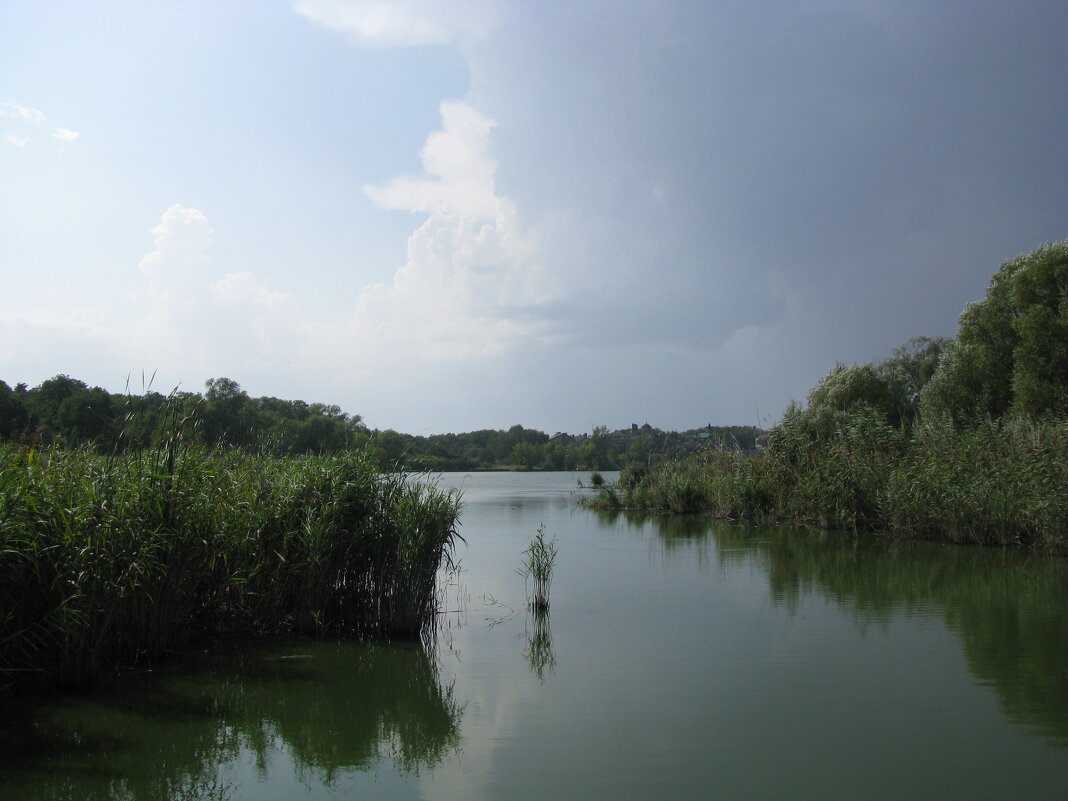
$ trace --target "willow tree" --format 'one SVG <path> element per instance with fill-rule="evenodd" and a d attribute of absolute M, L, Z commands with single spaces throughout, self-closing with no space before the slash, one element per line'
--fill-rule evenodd
<path fill-rule="evenodd" d="M 984 299 L 968 305 L 962 314 L 957 339 L 946 348 L 934 375 L 922 392 L 921 409 L 924 415 L 947 415 L 958 423 L 1015 414 L 1031 417 L 1068 415 L 1068 241 L 1045 245 L 1005 263 L 993 277 Z"/>

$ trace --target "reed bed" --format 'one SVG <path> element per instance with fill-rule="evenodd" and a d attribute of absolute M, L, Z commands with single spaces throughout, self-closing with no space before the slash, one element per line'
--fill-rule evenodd
<path fill-rule="evenodd" d="M 88 684 L 104 669 L 153 659 L 201 634 L 227 632 L 336 631 L 381 636 L 416 636 L 426 632 L 434 616 L 438 567 L 450 561 L 458 535 L 459 498 L 433 486 L 377 471 L 370 458 L 358 452 L 326 457 L 263 458 L 232 451 L 208 451 L 186 447 L 175 432 L 157 448 L 122 456 L 102 457 L 88 450 L 38 450 L 9 446 L 0 449 L 0 686 L 30 683 L 61 687 Z"/>
<path fill-rule="evenodd" d="M 984 422 L 962 431 L 942 420 L 923 424 L 908 432 L 891 426 L 867 409 L 843 415 L 835 428 L 816 433 L 789 420 L 775 429 L 767 450 L 754 456 L 729 452 L 623 472 L 619 481 L 602 487 L 585 502 L 596 508 L 669 513 L 708 513 L 718 517 L 792 521 L 853 530 L 882 530 L 908 535 L 980 544 L 1037 546 L 1068 553 L 1068 421 L 1055 419 L 1036 421 L 1012 418 Z"/>

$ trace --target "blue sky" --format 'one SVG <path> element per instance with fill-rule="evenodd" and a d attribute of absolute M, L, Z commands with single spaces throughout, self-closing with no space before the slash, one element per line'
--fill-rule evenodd
<path fill-rule="evenodd" d="M 155 371 L 157 389 L 201 389 L 208 377 L 233 377 L 250 393 L 336 403 L 374 427 L 428 433 L 522 424 L 550 431 L 648 423 L 666 428 L 771 422 L 835 363 L 877 359 L 913 335 L 951 335 L 965 303 L 978 299 L 1000 263 L 1041 243 L 1068 237 L 1068 7 L 1058 2 L 510 2 L 506 0 L 230 2 L 68 2 L 8 0 L 0 8 L 0 379 L 33 385 L 60 372 L 117 391 Z"/>

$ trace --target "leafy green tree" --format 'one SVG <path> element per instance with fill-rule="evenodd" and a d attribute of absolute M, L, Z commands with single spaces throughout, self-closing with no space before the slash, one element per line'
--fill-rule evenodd
<path fill-rule="evenodd" d="M 459 455 L 455 446 L 455 436 L 446 434 L 432 437 L 428 440 L 427 445 L 426 454 L 438 460 L 443 464 L 447 464 L 458 457 Z"/>
<path fill-rule="evenodd" d="M 575 449 L 575 453 L 576 467 L 580 469 L 597 469 L 598 452 L 596 443 L 592 439 L 588 438 L 580 443 Z"/>
<path fill-rule="evenodd" d="M 349 415 L 342 411 L 338 405 L 334 404 L 312 403 L 309 407 L 309 414 L 321 416 L 332 419 L 336 419 L 345 422 L 349 420 Z"/>
<path fill-rule="evenodd" d="M 401 434 L 391 429 L 378 431 L 373 435 L 372 440 L 378 460 L 382 465 L 393 466 L 399 464 L 404 457 L 407 445 L 406 438 Z"/>
<path fill-rule="evenodd" d="M 941 337 L 918 336 L 911 339 L 894 350 L 892 355 L 878 364 L 876 370 L 887 381 L 896 411 L 889 421 L 893 424 L 912 424 L 918 416 L 921 392 L 935 373 L 943 353 L 952 340 Z"/>
<path fill-rule="evenodd" d="M 255 410 L 251 407 L 249 396 L 236 381 L 224 377 L 208 379 L 205 383 L 206 390 L 205 397 L 206 403 L 202 415 L 202 433 L 204 442 L 210 446 L 219 445 L 228 445 L 237 446 L 250 444 L 254 441 L 253 422 L 255 418 Z"/>
<path fill-rule="evenodd" d="M 43 382 L 28 392 L 26 397 L 31 417 L 30 424 L 40 430 L 47 439 L 58 433 L 57 418 L 61 404 L 77 392 L 88 390 L 88 385 L 84 382 L 61 373 Z"/>
<path fill-rule="evenodd" d="M 539 445 L 547 441 L 548 437 L 545 433 L 532 429 L 527 429 L 518 424 L 510 427 L 507 432 L 498 432 L 494 439 L 492 446 L 496 462 L 503 464 L 510 460 L 517 444 L 524 443 Z"/>
<path fill-rule="evenodd" d="M 652 441 L 651 437 L 643 437 L 632 442 L 629 446 L 624 456 L 624 460 L 625 464 L 640 465 L 645 465 L 649 463 L 652 446 Z"/>
<path fill-rule="evenodd" d="M 300 437 L 303 423 L 293 418 L 277 415 L 269 415 L 269 423 L 266 434 L 260 433 L 261 447 L 277 456 L 289 455 L 301 452 L 298 442 Z"/>
<path fill-rule="evenodd" d="M 225 377 L 207 379 L 205 383 L 205 399 L 210 403 L 239 403 L 243 405 L 250 399 L 247 394 L 236 381 Z"/>
<path fill-rule="evenodd" d="M 956 341 L 946 347 L 938 368 L 920 395 L 922 413 L 944 415 L 961 424 L 985 418 L 997 418 L 1010 413 L 1031 417 L 1068 414 L 1068 240 L 1042 246 L 1002 265 L 992 279 L 985 298 L 968 306 L 962 314 Z"/>
<path fill-rule="evenodd" d="M 832 430 L 843 413 L 848 413 L 864 406 L 874 409 L 892 424 L 896 424 L 897 406 L 889 381 L 871 364 L 847 366 L 839 362 L 810 392 L 805 413 L 814 430 L 826 432 Z"/>
<path fill-rule="evenodd" d="M 519 442 L 514 447 L 511 456 L 513 462 L 521 465 L 530 471 L 532 469 L 544 459 L 542 450 L 539 446 L 529 442 Z"/>
<path fill-rule="evenodd" d="M 57 432 L 72 442 L 88 442 L 109 439 L 115 427 L 118 409 L 110 394 L 100 387 L 95 387 L 89 390 L 78 390 L 62 401 L 56 413 L 55 422 Z"/>
<path fill-rule="evenodd" d="M 0 437 L 10 439 L 26 429 L 29 419 L 29 412 L 23 400 L 24 393 L 19 393 L 11 389 L 9 385 L 0 379 Z"/>
<path fill-rule="evenodd" d="M 595 426 L 592 434 L 591 439 L 595 447 L 595 462 L 592 466 L 593 469 L 601 470 L 610 469 L 615 466 L 615 453 L 611 445 L 611 439 L 607 426 Z"/>
<path fill-rule="evenodd" d="M 311 404 L 312 413 L 297 425 L 297 437 L 293 448 L 299 452 L 320 453 L 338 452 L 350 446 L 354 440 L 354 436 L 362 427 L 359 416 L 350 416 L 340 412 L 337 406 L 325 407 L 319 404 Z M 327 410 L 326 414 L 315 411 L 317 407 Z"/>
<path fill-rule="evenodd" d="M 803 410 L 795 409 L 793 413 L 801 415 L 812 430 L 826 433 L 841 426 L 847 414 L 862 408 L 873 409 L 889 425 L 895 428 L 911 426 L 917 418 L 921 392 L 931 379 L 949 342 L 943 338 L 915 337 L 893 351 L 892 355 L 877 364 L 850 365 L 837 364 L 810 392 L 807 405 Z M 755 440 L 756 430 L 739 430 L 730 435 Z"/>
<path fill-rule="evenodd" d="M 578 445 L 573 448 L 574 458 L 573 468 L 596 470 L 614 469 L 616 465 L 616 455 L 611 443 L 610 435 L 606 426 L 595 426 L 592 435 L 582 440 Z"/>
<path fill-rule="evenodd" d="M 256 410 L 276 419 L 284 419 L 300 421 L 306 419 L 310 412 L 309 405 L 301 400 L 286 400 L 273 397 L 261 397 L 253 400 L 252 402 Z"/>
<path fill-rule="evenodd" d="M 568 464 L 568 451 L 561 445 L 554 443 L 546 443 L 542 448 L 543 455 L 542 464 L 542 468 L 546 470 L 562 470 L 569 469 Z"/>

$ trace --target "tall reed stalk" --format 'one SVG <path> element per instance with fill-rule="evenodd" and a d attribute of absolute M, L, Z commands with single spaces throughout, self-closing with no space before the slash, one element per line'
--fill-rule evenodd
<path fill-rule="evenodd" d="M 529 546 L 523 553 L 523 564 L 517 572 L 532 582 L 532 590 L 529 602 L 530 607 L 536 614 L 546 612 L 549 608 L 549 597 L 553 571 L 558 553 L 555 539 L 546 540 L 543 526 L 540 526 Z"/>

